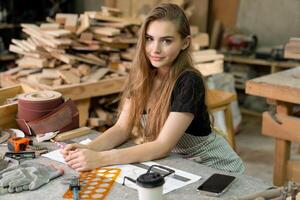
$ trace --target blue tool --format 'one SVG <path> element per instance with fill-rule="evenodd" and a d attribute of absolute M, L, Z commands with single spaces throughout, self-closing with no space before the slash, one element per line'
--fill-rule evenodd
<path fill-rule="evenodd" d="M 76 177 L 72 177 L 71 181 L 70 179 L 69 187 L 73 194 L 73 200 L 79 200 L 79 196 L 80 184 L 80 180 Z"/>

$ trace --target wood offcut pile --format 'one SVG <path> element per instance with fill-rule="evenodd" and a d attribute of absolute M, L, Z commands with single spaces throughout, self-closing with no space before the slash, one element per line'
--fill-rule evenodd
<path fill-rule="evenodd" d="M 22 30 L 29 37 L 22 40 L 16 39 L 12 39 L 12 43 L 9 48 L 10 51 L 18 54 L 20 58 L 16 60 L 17 67 L 7 71 L 2 76 L 1 83 L 2 87 L 21 82 L 29 84 L 35 88 L 44 89 L 49 89 L 63 85 L 84 83 L 97 81 L 101 79 L 110 78 L 126 75 L 129 66 L 134 54 L 134 46 L 137 41 L 137 34 L 141 21 L 137 19 L 118 17 L 119 11 L 113 8 L 104 7 L 98 12 L 86 12 L 82 15 L 58 13 L 54 19 L 47 18 L 47 22 L 40 25 L 32 24 L 21 24 Z"/>
<path fill-rule="evenodd" d="M 295 38 L 290 38 L 288 43 L 285 45 L 284 52 L 284 58 L 291 59 L 296 59 L 300 60 L 300 38 L 297 38 L 293 37 Z"/>

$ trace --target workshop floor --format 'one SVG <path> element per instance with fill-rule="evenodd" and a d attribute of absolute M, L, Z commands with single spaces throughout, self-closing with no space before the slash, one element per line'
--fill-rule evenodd
<path fill-rule="evenodd" d="M 274 145 L 275 141 L 272 138 L 261 135 L 261 117 L 250 116 L 248 115 L 243 115 L 243 118 L 240 132 L 236 136 L 237 150 L 239 154 L 245 163 L 247 168 L 246 173 L 248 175 L 262 179 L 268 183 L 272 183 L 273 175 L 273 171 Z M 292 144 L 292 157 L 298 159 L 300 158 L 300 154 L 297 154 L 297 149 L 299 144 Z"/>

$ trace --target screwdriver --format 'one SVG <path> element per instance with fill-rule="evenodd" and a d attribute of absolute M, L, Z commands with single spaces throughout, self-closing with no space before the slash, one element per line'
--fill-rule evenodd
<path fill-rule="evenodd" d="M 80 189 L 80 180 L 76 177 L 72 177 L 71 181 L 70 179 L 69 189 L 72 191 L 73 195 L 73 200 L 79 200 L 79 192 L 78 192 Z"/>

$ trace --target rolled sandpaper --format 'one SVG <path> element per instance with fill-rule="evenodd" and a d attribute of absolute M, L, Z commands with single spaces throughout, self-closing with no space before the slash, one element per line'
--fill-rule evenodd
<path fill-rule="evenodd" d="M 44 134 L 49 132 L 58 131 L 62 132 L 71 130 L 79 127 L 79 113 L 77 108 L 74 102 L 70 99 L 64 101 L 61 93 L 54 91 L 37 91 L 19 95 L 18 100 L 18 111 L 16 120 L 18 125 L 23 132 L 29 135 L 37 135 Z"/>
<path fill-rule="evenodd" d="M 59 92 L 53 91 L 39 91 L 35 92 L 25 93 L 18 96 L 18 109 L 17 118 L 25 120 L 26 122 L 35 120 L 51 112 L 52 111 L 64 102 L 64 100 Z"/>

